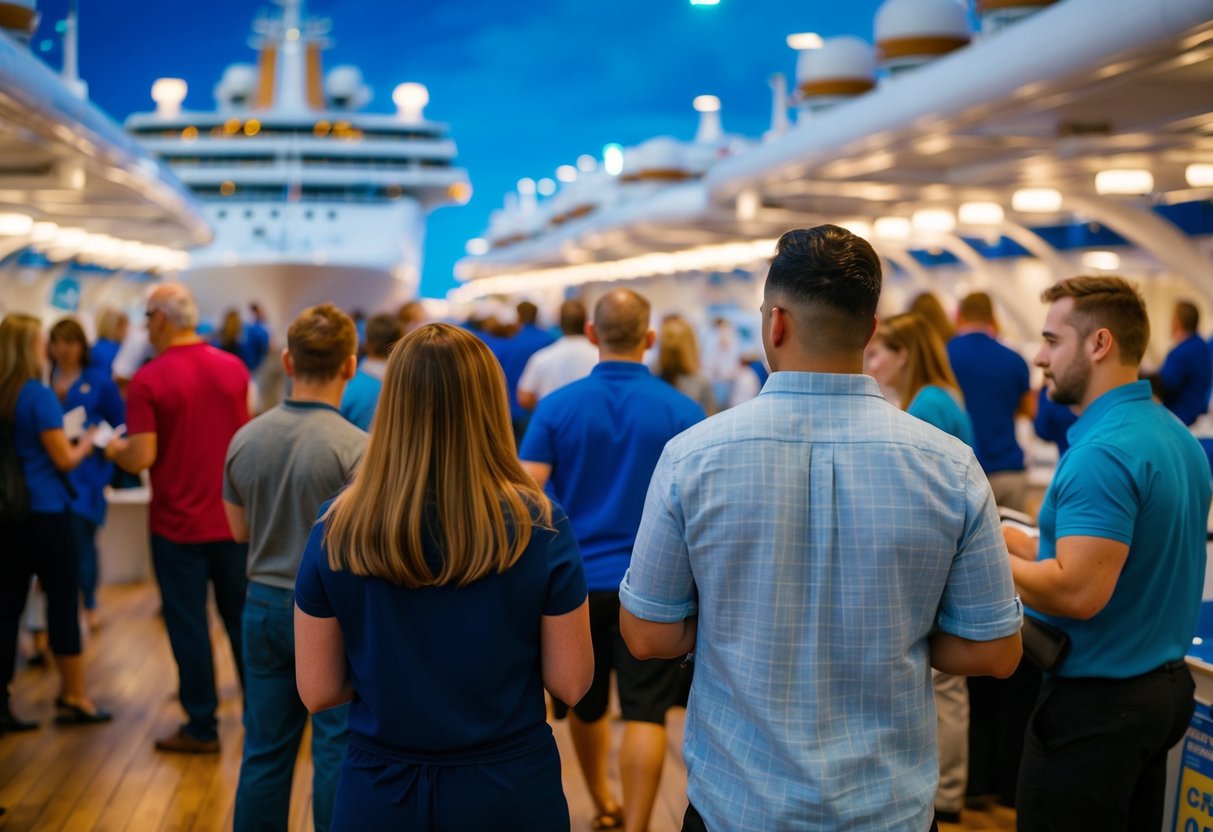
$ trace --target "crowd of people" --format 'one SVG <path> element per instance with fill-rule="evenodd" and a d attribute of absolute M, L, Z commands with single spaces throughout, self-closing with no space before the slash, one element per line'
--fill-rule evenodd
<path fill-rule="evenodd" d="M 208 342 L 190 291 L 175 282 L 155 286 L 144 306 L 148 360 L 130 365 L 117 319 L 91 349 L 80 323 L 67 317 L 44 334 L 40 320 L 13 312 L 0 321 L 0 462 L 20 470 L 25 503 L 14 503 L 5 477 L 0 534 L 16 543 L 0 563 L 0 731 L 35 730 L 9 707 L 19 625 L 33 576 L 46 598 L 46 631 L 61 683 L 57 723 L 82 726 L 112 719 L 87 689 L 79 617 L 96 608 L 97 530 L 114 470 L 151 476 L 150 546 L 186 722 L 155 742 L 162 753 L 213 754 L 220 749 L 207 596 L 212 592 L 242 681 L 244 737 L 234 828 L 286 829 L 295 759 L 310 720 L 314 828 L 568 830 L 570 821 L 550 719 L 566 719 L 598 829 L 646 830 L 659 792 L 669 709 L 686 704 L 687 830 L 928 830 L 990 800 L 1016 807 L 1021 830 L 1160 829 L 1167 754 L 1193 716 L 1193 680 L 1183 661 L 1200 605 L 1211 476 L 1205 454 L 1186 426 L 1207 410 L 1213 370 L 1191 303 L 1175 307 L 1175 348 L 1155 375 L 1140 374 L 1150 325 L 1140 293 L 1121 278 L 1072 277 L 1048 289 L 1043 343 L 1034 359 L 1046 382 L 1034 391 L 1026 361 L 1001 341 L 993 300 L 980 291 L 958 299 L 954 318 L 931 294 L 880 320 L 881 262 L 866 241 L 831 225 L 785 233 L 770 264 L 761 311 L 762 372 L 743 362 L 724 321 L 714 321 L 703 351 L 693 325 L 675 314 L 655 322 L 649 300 L 627 288 L 561 304 L 557 339 L 529 301 L 459 325 L 425 322 L 415 306 L 357 321 L 330 303 L 305 309 L 288 327 L 280 363 L 289 385 L 283 402 L 250 419 L 250 376 L 270 352 L 264 321 L 232 319 Z M 999 509 L 1032 510 L 1016 419 L 1031 418 L 1042 438 L 1067 443 L 1039 512 L 1038 537 L 1000 524 Z M 623 724 L 617 794 L 609 777 L 611 676 Z M 64 414 L 80 405 L 85 419 L 69 438 Z M 1045 659 L 1034 645 L 1043 637 L 1057 648 Z"/>

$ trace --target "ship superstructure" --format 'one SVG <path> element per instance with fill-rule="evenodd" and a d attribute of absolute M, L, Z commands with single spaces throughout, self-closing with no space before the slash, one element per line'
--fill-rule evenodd
<path fill-rule="evenodd" d="M 421 84 L 400 84 L 391 95 L 397 112 L 388 114 L 364 112 L 372 94 L 356 66 L 338 66 L 325 73 L 321 55 L 329 45 L 330 21 L 307 16 L 302 0 L 278 0 L 280 12 L 256 18 L 250 45 L 258 52 L 258 63 L 229 65 L 215 89 L 216 109 L 205 111 L 183 109 L 187 88 L 181 79 L 162 78 L 153 87 L 156 112 L 130 116 L 125 127 L 171 168 L 199 199 L 216 234 L 213 244 L 194 251 L 188 275 L 205 313 L 256 300 L 279 325 L 307 305 L 327 300 L 372 312 L 414 297 L 418 289 L 426 216 L 436 207 L 467 202 L 471 192 L 465 171 L 455 166 L 456 148 L 446 125 L 424 118 L 429 93 Z"/>

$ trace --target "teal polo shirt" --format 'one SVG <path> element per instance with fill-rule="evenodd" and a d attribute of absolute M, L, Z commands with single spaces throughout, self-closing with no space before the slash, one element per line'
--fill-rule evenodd
<path fill-rule="evenodd" d="M 549 489 L 568 515 L 582 555 L 589 591 L 616 591 L 628 567 L 652 474 L 668 440 L 706 418 L 702 407 L 650 372 L 642 363 L 607 360 L 596 365 L 588 377 L 572 383 L 544 397 L 535 410 L 521 444 L 519 459 L 551 465 Z"/>
<path fill-rule="evenodd" d="M 1095 536 L 1129 544 L 1127 559 L 1108 605 L 1088 621 L 1028 612 L 1067 631 L 1072 647 L 1058 674 L 1064 677 L 1131 678 L 1185 655 L 1196 629 L 1202 593 L 1206 554 L 1206 528 L 1211 496 L 1210 468 L 1201 447 L 1187 429 L 1167 410 L 1152 401 L 1149 382 L 1139 381 L 1112 389 L 1090 405 L 1068 432 L 1071 447 L 1061 459 L 1039 514 L 1040 533 L 1039 560 L 1056 557 L 1056 540 L 1069 536 Z"/>

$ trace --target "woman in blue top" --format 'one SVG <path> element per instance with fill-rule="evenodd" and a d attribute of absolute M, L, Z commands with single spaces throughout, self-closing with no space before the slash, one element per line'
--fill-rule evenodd
<path fill-rule="evenodd" d="M 941 339 L 928 320 L 914 311 L 881 320 L 865 355 L 867 370 L 882 387 L 895 391 L 902 409 L 973 447 L 973 429 Z M 936 817 L 940 821 L 959 823 L 965 796 L 968 774 L 969 695 L 965 678 L 931 670 L 937 709 L 937 742 L 940 764 L 940 778 L 935 800 Z"/>
<path fill-rule="evenodd" d="M 881 321 L 865 355 L 866 371 L 884 388 L 895 392 L 901 409 L 956 437 L 971 447 L 973 443 L 973 431 L 970 419 L 964 408 L 963 399 L 948 360 L 944 345 L 924 318 L 916 313 L 904 313 Z"/>
<path fill-rule="evenodd" d="M 51 327 L 48 350 L 51 361 L 51 384 L 65 414 L 77 407 L 85 408 L 85 426 L 90 427 L 105 421 L 113 428 L 125 422 L 124 403 L 108 370 L 93 365 L 84 331 L 73 318 L 64 318 Z M 96 450 L 85 457 L 82 463 L 68 475 L 76 494 L 71 504 L 72 526 L 80 561 L 79 578 L 86 619 L 90 629 L 96 629 L 96 590 L 98 575 L 97 529 L 104 523 L 106 508 L 104 489 L 113 476 L 114 465 L 106 461 L 101 451 Z"/>
<path fill-rule="evenodd" d="M 296 581 L 296 673 L 300 697 L 312 712 L 349 702 L 350 741 L 337 792 L 331 829 L 500 830 L 569 830 L 568 808 L 562 791 L 559 756 L 546 717 L 543 688 L 565 703 L 577 703 L 588 689 L 593 672 L 586 585 L 578 549 L 567 518 L 526 475 L 516 458 L 504 377 L 491 351 L 476 336 L 448 324 L 429 324 L 405 336 L 392 350 L 368 448 L 351 484 L 324 510 L 308 541 Z"/>
<path fill-rule="evenodd" d="M 0 529 L 0 535 L 7 541 L 0 569 L 0 731 L 32 730 L 38 725 L 14 718 L 9 706 L 9 688 L 14 668 L 19 619 L 24 606 L 31 576 L 36 574 L 47 596 L 49 641 L 61 678 L 61 694 L 56 700 L 59 724 L 83 724 L 107 721 L 111 716 L 97 708 L 86 693 L 78 616 L 78 559 L 70 527 L 70 488 L 63 474 L 77 466 L 91 450 L 91 432 L 73 447 L 63 430 L 63 413 L 52 391 L 40 382 L 45 341 L 38 318 L 13 312 L 0 321 L 0 418 L 11 425 L 10 436 L 23 473 L 30 503 L 25 518 L 13 527 Z"/>

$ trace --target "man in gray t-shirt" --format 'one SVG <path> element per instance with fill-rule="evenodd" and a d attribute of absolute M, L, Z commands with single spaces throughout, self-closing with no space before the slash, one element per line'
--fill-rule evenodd
<path fill-rule="evenodd" d="M 249 542 L 248 591 L 242 625 L 245 648 L 245 742 L 236 800 L 234 830 L 287 828 L 292 774 L 308 714 L 298 695 L 295 682 L 293 620 L 294 583 L 302 553 L 320 507 L 348 482 L 367 445 L 367 434 L 347 421 L 338 410 L 345 386 L 356 370 L 357 332 L 351 319 L 330 303 L 306 309 L 289 329 L 283 360 L 287 375 L 293 379 L 292 395 L 280 405 L 253 420 L 236 433 L 228 449 L 224 471 L 224 506 L 234 538 Z M 313 715 L 313 813 L 316 832 L 328 831 L 340 767 L 347 741 L 347 705 Z"/>

